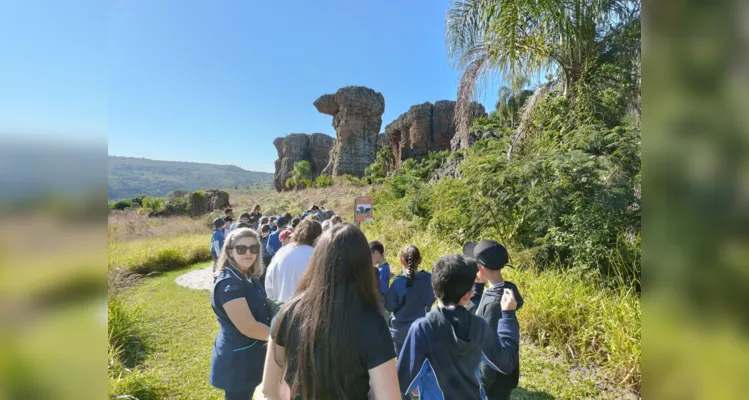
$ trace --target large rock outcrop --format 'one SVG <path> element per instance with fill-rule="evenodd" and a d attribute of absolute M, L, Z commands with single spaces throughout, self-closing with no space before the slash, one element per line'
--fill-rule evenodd
<path fill-rule="evenodd" d="M 228 192 L 220 190 L 215 190 L 201 190 L 193 192 L 188 195 L 189 211 L 190 216 L 195 217 L 201 216 L 215 210 L 223 210 L 226 208 L 231 206 L 229 199 L 230 197 Z"/>
<path fill-rule="evenodd" d="M 330 154 L 330 161 L 324 172 L 334 176 L 346 174 L 361 177 L 365 168 L 374 162 L 377 148 L 378 135 L 381 127 L 385 104 L 383 95 L 369 88 L 357 86 L 350 86 L 339 89 L 335 94 L 326 94 L 317 99 L 313 104 L 319 112 L 333 116 L 333 124 L 337 138 Z"/>
<path fill-rule="evenodd" d="M 335 139 L 322 133 L 305 134 L 301 133 L 294 133 L 283 137 L 276 138 L 273 143 L 277 150 L 278 154 L 278 158 L 275 162 L 275 173 L 273 181 L 275 189 L 279 192 L 286 189 L 285 184 L 286 180 L 290 177 L 295 163 L 304 160 L 309 161 L 313 179 L 320 175 L 325 167 L 329 162 L 329 155 L 335 143 Z"/>
<path fill-rule="evenodd" d="M 441 100 L 433 104 L 429 102 L 413 106 L 385 128 L 385 132 L 388 137 L 397 167 L 401 165 L 402 161 L 411 158 L 419 159 L 427 155 L 431 151 L 438 151 L 450 149 L 452 140 L 455 134 L 455 129 L 453 121 L 455 106 L 455 101 Z M 481 104 L 474 102 L 470 104 L 471 119 L 481 116 L 486 116 L 486 112 Z"/>

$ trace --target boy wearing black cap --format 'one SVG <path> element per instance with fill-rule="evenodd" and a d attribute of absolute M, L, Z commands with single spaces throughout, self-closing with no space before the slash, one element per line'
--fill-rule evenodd
<path fill-rule="evenodd" d="M 509 256 L 505 247 L 493 240 L 482 240 L 478 243 L 470 242 L 463 247 L 463 253 L 476 259 L 478 263 L 478 280 L 482 282 L 489 282 L 489 287 L 484 291 L 475 313 L 486 321 L 493 330 L 497 329 L 499 321 L 502 317 L 501 300 L 504 292 L 507 288 L 512 291 L 517 304 L 517 311 L 523 306 L 523 300 L 516 285 L 503 279 L 501 269 L 509 263 Z M 509 399 L 512 389 L 516 388 L 519 380 L 519 362 L 516 362 L 514 370 L 509 374 L 502 374 L 482 363 L 481 370 L 482 383 L 486 390 L 487 398 L 491 400 L 500 400 Z"/>

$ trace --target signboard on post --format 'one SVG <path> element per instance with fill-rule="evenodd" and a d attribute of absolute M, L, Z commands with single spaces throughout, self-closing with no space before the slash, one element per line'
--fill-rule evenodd
<path fill-rule="evenodd" d="M 372 204 L 372 197 L 366 196 L 361 196 L 355 198 L 355 222 L 359 223 L 363 221 L 366 222 L 371 222 L 373 217 Z"/>

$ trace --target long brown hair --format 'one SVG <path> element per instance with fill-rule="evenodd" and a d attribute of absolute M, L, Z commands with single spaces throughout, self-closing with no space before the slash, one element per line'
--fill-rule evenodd
<path fill-rule="evenodd" d="M 403 247 L 400 254 L 400 258 L 404 261 L 407 272 L 407 277 L 406 286 L 411 287 L 417 270 L 421 262 L 421 257 L 420 252 L 417 247 L 409 244 Z"/>
<path fill-rule="evenodd" d="M 350 372 L 353 365 L 362 362 L 354 350 L 356 340 L 361 340 L 351 333 L 358 321 L 357 315 L 365 306 L 381 312 L 381 301 L 372 272 L 371 257 L 366 236 L 353 224 L 337 224 L 322 234 L 315 247 L 308 268 L 298 284 L 295 294 L 282 309 L 277 325 L 287 327 L 283 342 L 291 346 L 293 327 L 298 329 L 297 348 L 286 347 L 287 360 L 293 353 L 296 359 L 291 386 L 292 397 L 300 396 L 304 399 L 341 399 L 352 398 L 357 388 L 353 387 Z M 274 340 L 278 341 L 278 330 L 272 333 Z"/>

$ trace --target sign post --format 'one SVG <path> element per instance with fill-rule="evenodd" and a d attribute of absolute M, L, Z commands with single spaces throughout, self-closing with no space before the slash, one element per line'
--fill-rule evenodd
<path fill-rule="evenodd" d="M 371 222 L 373 218 L 372 201 L 372 197 L 368 196 L 360 196 L 355 198 L 355 208 L 354 213 L 356 226 L 359 227 L 362 221 Z"/>

